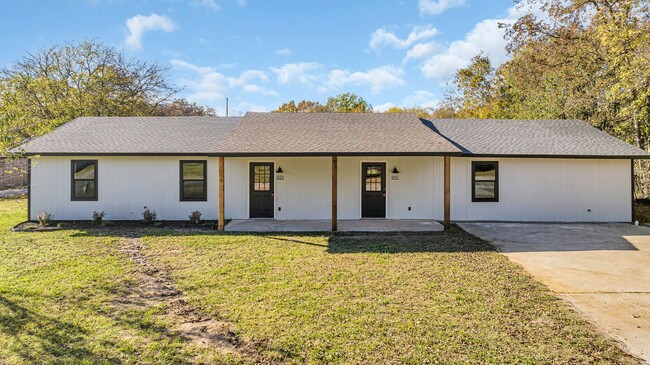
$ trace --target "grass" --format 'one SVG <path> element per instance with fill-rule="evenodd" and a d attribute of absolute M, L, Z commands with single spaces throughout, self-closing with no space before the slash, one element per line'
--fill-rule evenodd
<path fill-rule="evenodd" d="M 156 266 L 169 273 L 177 287 L 187 294 L 191 304 L 214 317 L 231 323 L 240 339 L 255 344 L 260 357 L 275 362 L 325 364 L 405 363 L 633 363 L 637 362 L 604 338 L 534 280 L 484 242 L 459 230 L 433 235 L 237 235 L 206 232 L 175 231 L 150 228 L 141 232 L 146 254 Z M 101 229 L 12 233 L 8 229 L 25 218 L 25 199 L 0 200 L 0 363 L 125 363 L 192 363 L 247 362 L 246 358 L 224 355 L 213 349 L 198 347 L 174 334 L 164 316 L 165 306 L 125 311 L 116 310 L 113 304 L 125 287 L 133 285 L 135 266 L 117 248 L 125 237 L 118 229 Z"/>

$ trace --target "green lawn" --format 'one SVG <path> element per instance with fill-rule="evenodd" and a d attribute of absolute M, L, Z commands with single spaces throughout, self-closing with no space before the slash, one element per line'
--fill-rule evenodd
<path fill-rule="evenodd" d="M 218 348 L 200 346 L 177 335 L 166 304 L 123 309 L 115 305 L 128 288 L 138 284 L 138 265 L 119 249 L 132 233 L 107 230 L 12 233 L 10 227 L 25 219 L 25 199 L 0 200 L 0 363 L 167 363 L 256 362 L 368 364 L 383 363 L 637 363 L 599 334 L 544 288 L 484 242 L 461 231 L 422 236 L 380 235 L 235 235 L 155 229 L 136 231 L 148 261 L 167 275 L 199 311 L 228 324 L 246 351 L 227 354 Z"/>

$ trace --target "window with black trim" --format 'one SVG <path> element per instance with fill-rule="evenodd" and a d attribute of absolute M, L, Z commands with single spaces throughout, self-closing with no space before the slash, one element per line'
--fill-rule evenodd
<path fill-rule="evenodd" d="M 97 180 L 98 164 L 97 160 L 71 160 L 71 167 L 72 174 L 71 179 L 71 200 L 76 201 L 96 201 L 98 196 L 97 192 L 98 187 Z"/>
<path fill-rule="evenodd" d="M 207 201 L 207 162 L 203 160 L 198 161 L 180 161 L 180 201 Z"/>
<path fill-rule="evenodd" d="M 498 162 L 494 161 L 472 161 L 472 202 L 498 202 Z"/>

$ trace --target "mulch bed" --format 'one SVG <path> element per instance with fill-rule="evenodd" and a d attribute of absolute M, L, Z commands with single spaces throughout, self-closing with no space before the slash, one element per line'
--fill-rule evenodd
<path fill-rule="evenodd" d="M 141 229 L 146 228 L 169 229 L 178 229 L 191 230 L 210 231 L 216 229 L 217 221 L 202 221 L 202 223 L 197 225 L 187 221 L 158 221 L 153 224 L 145 224 L 140 221 L 106 221 L 99 225 L 95 225 L 90 221 L 53 221 L 44 227 L 37 222 L 27 221 L 19 224 L 13 227 L 11 231 L 20 232 L 32 232 L 45 231 L 68 230 L 104 229 L 108 230 L 121 229 Z"/>

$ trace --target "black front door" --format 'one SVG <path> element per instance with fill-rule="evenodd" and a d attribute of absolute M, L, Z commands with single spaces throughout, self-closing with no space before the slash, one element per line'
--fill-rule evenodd
<path fill-rule="evenodd" d="M 274 175 L 273 163 L 250 163 L 250 218 L 274 218 Z"/>
<path fill-rule="evenodd" d="M 386 217 L 386 163 L 362 163 L 362 217 L 382 218 Z"/>

